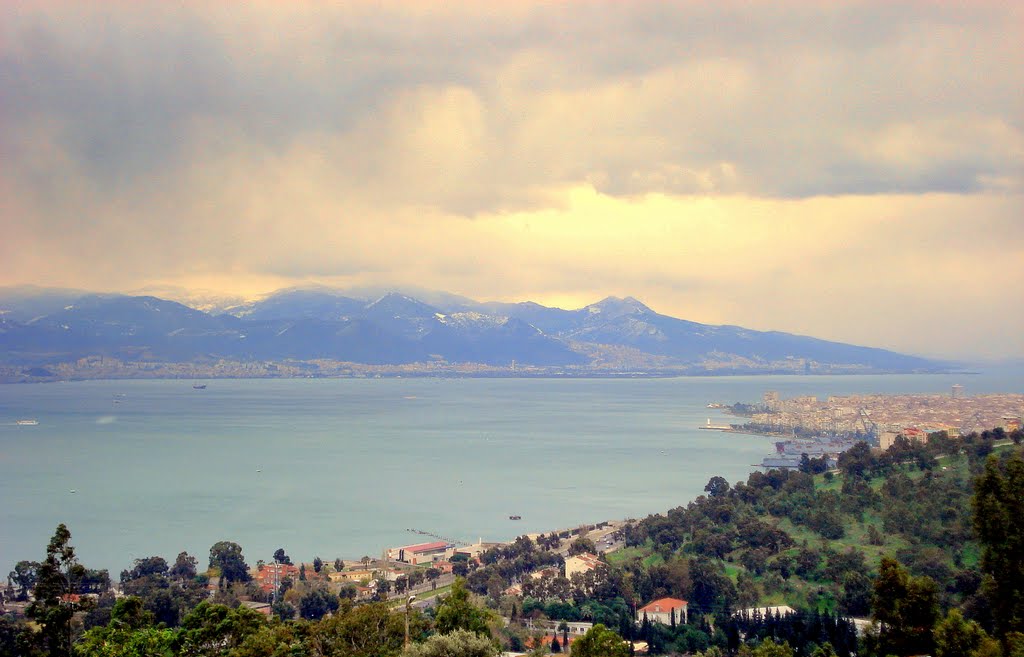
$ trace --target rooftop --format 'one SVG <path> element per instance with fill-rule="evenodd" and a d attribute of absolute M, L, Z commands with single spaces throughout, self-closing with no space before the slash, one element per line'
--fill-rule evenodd
<path fill-rule="evenodd" d="M 638 610 L 638 613 L 648 612 L 653 613 L 667 613 L 674 609 L 678 609 L 687 606 L 687 601 L 679 599 L 666 597 L 651 602 Z"/>

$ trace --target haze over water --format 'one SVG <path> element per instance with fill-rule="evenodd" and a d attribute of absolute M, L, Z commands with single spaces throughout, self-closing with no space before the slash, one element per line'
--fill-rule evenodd
<path fill-rule="evenodd" d="M 971 375 L 720 377 L 656 379 L 568 379 L 213 380 L 205 390 L 193 390 L 191 381 L 99 381 L 0 387 L 0 565 L 6 573 L 20 559 L 40 560 L 57 523 L 67 523 L 82 562 L 91 568 L 108 568 L 114 577 L 135 558 L 157 555 L 170 559 L 185 549 L 205 564 L 210 545 L 221 539 L 239 542 L 250 565 L 282 546 L 295 559 L 377 556 L 383 547 L 433 539 L 407 532 L 410 527 L 461 541 L 506 540 L 520 534 L 665 511 L 695 498 L 712 475 L 738 482 L 773 448 L 769 438 L 698 431 L 709 415 L 714 423 L 726 419 L 705 407 L 710 402 L 757 401 L 767 389 L 787 396 L 868 393 L 947 393 L 954 382 L 964 384 L 966 394 L 1024 391 L 1024 377 L 1018 367 Z M 38 426 L 16 426 L 25 417 L 39 420 Z"/>

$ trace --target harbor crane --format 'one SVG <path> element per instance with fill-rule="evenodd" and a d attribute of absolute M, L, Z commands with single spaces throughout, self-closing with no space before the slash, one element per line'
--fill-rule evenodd
<path fill-rule="evenodd" d="M 870 414 L 866 408 L 861 407 L 858 412 L 859 419 L 864 429 L 865 433 L 870 439 L 874 439 L 878 437 L 878 425 L 870 418 Z"/>

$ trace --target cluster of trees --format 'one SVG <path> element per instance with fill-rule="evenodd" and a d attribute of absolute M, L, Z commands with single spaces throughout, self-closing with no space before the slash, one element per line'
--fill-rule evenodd
<path fill-rule="evenodd" d="M 786 615 L 759 612 L 731 617 L 723 626 L 730 651 L 737 651 L 744 642 L 781 644 L 794 647 L 794 657 L 810 656 L 818 652 L 845 655 L 855 653 L 857 648 L 856 628 L 851 621 L 841 616 L 811 611 Z"/>

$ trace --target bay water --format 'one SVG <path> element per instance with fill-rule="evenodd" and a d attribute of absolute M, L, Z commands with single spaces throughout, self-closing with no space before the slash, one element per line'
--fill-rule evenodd
<path fill-rule="evenodd" d="M 170 561 L 183 549 L 205 564 L 210 546 L 221 539 L 239 542 L 250 565 L 281 547 L 294 559 L 378 556 L 385 547 L 435 540 L 412 529 L 458 541 L 507 540 L 518 535 L 661 512 L 694 499 L 714 474 L 741 481 L 773 447 L 770 438 L 701 431 L 699 425 L 731 420 L 706 406 L 710 402 L 757 402 L 768 389 L 784 396 L 868 393 L 948 393 L 953 383 L 963 384 L 966 394 L 1024 391 L 1020 367 L 963 375 L 681 377 L 622 379 L 454 379 L 448 378 L 98 381 L 0 386 L 0 566 L 6 574 L 19 559 L 41 560 L 57 523 L 67 523 L 81 561 L 90 568 L 108 568 L 114 578 L 136 558 L 161 554 Z M 34 426 L 16 424 L 20 418 L 38 420 Z"/>

